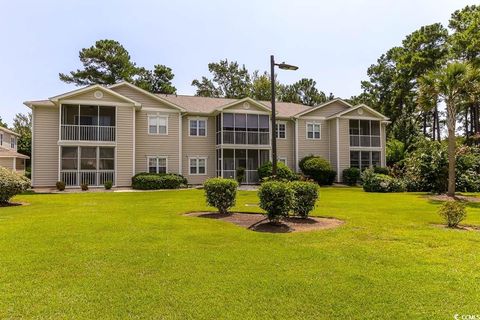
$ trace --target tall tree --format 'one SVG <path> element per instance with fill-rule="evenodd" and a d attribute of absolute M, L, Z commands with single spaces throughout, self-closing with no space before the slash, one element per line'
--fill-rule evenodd
<path fill-rule="evenodd" d="M 448 145 L 449 172 L 448 191 L 448 196 L 453 197 L 455 194 L 455 183 L 456 177 L 455 173 L 456 131 L 457 114 L 466 98 L 480 90 L 480 70 L 469 64 L 458 62 L 451 62 L 445 67 L 428 73 L 420 78 L 420 95 L 422 99 L 436 101 L 437 99 L 445 103 L 447 111 Z"/>
<path fill-rule="evenodd" d="M 7 123 L 4 122 L 1 116 L 0 117 L 0 127 L 8 128 L 8 127 Z"/>
<path fill-rule="evenodd" d="M 164 65 L 156 64 L 153 70 L 148 70 L 144 68 L 141 68 L 138 79 L 135 80 L 135 84 L 141 88 L 150 92 L 155 93 L 173 94 L 176 93 L 176 88 L 173 86 L 171 81 L 173 80 L 174 76 L 172 69 Z"/>
<path fill-rule="evenodd" d="M 32 134 L 32 115 L 30 112 L 27 114 L 17 113 L 14 118 L 13 123 L 13 130 L 19 134 L 21 134 L 17 142 L 17 146 L 18 152 L 26 155 L 31 156 Z"/>
<path fill-rule="evenodd" d="M 203 76 L 201 80 L 196 79 L 192 81 L 192 85 L 197 87 L 196 95 L 202 96 L 213 97 L 238 98 L 242 98 L 250 96 L 251 92 L 251 78 L 249 73 L 245 66 L 241 66 L 235 61 L 230 63 L 227 59 L 221 60 L 217 63 L 208 63 L 208 70 L 213 76 L 211 80 Z"/>
<path fill-rule="evenodd" d="M 254 71 L 252 78 L 252 85 L 251 98 L 262 101 L 271 101 L 271 82 L 270 75 L 266 72 L 259 74 L 259 71 Z M 278 97 L 279 90 L 279 85 L 280 84 L 276 83 L 276 93 Z"/>

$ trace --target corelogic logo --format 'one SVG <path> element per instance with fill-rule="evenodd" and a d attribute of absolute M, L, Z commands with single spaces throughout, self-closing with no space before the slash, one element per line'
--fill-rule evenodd
<path fill-rule="evenodd" d="M 453 318 L 456 320 L 480 320 L 480 314 L 454 314 Z"/>

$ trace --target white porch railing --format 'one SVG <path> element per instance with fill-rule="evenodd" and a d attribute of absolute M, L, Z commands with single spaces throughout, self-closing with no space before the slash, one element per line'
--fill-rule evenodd
<path fill-rule="evenodd" d="M 115 170 L 62 170 L 60 173 L 60 179 L 64 182 L 66 186 L 78 186 L 82 183 L 86 183 L 90 186 L 102 186 L 107 181 L 112 181 L 115 186 Z"/>
<path fill-rule="evenodd" d="M 270 141 L 269 136 L 269 132 L 259 132 L 237 131 L 229 131 L 223 130 L 223 139 L 222 144 L 238 144 L 261 145 L 269 145 Z"/>
<path fill-rule="evenodd" d="M 61 124 L 61 140 L 86 141 L 115 141 L 116 131 L 116 126 L 107 126 L 85 125 L 75 125 Z"/>

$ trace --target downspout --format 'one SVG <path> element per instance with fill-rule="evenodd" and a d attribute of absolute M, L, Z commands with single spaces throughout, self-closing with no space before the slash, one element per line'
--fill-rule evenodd
<path fill-rule="evenodd" d="M 179 155 L 179 169 L 178 171 L 181 176 L 182 174 L 182 170 L 183 166 L 182 162 L 183 158 L 182 152 L 183 146 L 182 147 L 183 130 L 182 125 L 183 125 L 182 121 L 183 115 L 182 113 L 179 113 L 179 145 L 178 149 Z"/>
<path fill-rule="evenodd" d="M 300 170 L 299 169 L 299 161 L 298 157 L 299 155 L 298 138 L 298 119 L 296 118 L 294 119 L 295 123 L 295 166 L 297 174 Z"/>
<path fill-rule="evenodd" d="M 339 119 L 337 116 L 336 121 L 336 152 L 337 162 L 336 160 L 337 168 L 337 181 L 340 182 L 340 152 L 339 133 Z"/>

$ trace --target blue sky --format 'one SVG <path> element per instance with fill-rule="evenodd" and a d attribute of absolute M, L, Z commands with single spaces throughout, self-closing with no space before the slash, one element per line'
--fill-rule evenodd
<path fill-rule="evenodd" d="M 360 81 L 366 78 L 366 70 L 380 55 L 393 46 L 399 45 L 404 36 L 423 25 L 439 22 L 446 24 L 452 12 L 474 2 L 458 0 L 340 0 L 334 1 L 292 0 L 266 1 L 255 0 L 232 1 L 143 1 L 139 0 L 95 1 L 91 0 L 37 1 L 3 1 L 0 13 L 0 71 L 0 116 L 10 125 L 15 113 L 29 111 L 21 103 L 26 100 L 43 99 L 74 89 L 73 85 L 62 83 L 58 78 L 58 72 L 66 72 L 80 67 L 78 51 L 93 44 L 97 39 L 116 39 L 125 46 L 137 64 L 149 68 L 158 63 L 171 67 L 175 74 L 174 84 L 180 94 L 195 94 L 190 81 L 208 73 L 207 63 L 225 58 L 244 64 L 251 71 L 269 69 L 269 54 L 274 54 L 277 60 L 299 65 L 300 69 L 294 72 L 281 71 L 278 76 L 280 82 L 291 83 L 303 77 L 314 78 L 320 90 L 347 98 L 360 92 Z"/>

